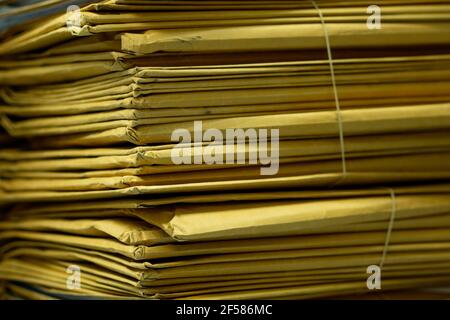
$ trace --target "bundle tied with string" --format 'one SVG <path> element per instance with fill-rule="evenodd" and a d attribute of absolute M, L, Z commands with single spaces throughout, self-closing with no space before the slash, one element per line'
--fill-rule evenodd
<path fill-rule="evenodd" d="M 330 75 L 335 99 L 336 109 L 336 116 L 338 124 L 339 132 L 339 138 L 341 151 L 342 169 L 342 181 L 346 178 L 347 174 L 347 170 L 345 152 L 345 147 L 344 130 L 341 111 L 339 99 L 338 91 L 334 69 L 332 52 L 326 24 L 321 10 L 315 1 L 316 0 L 310 0 L 314 7 L 317 11 L 320 18 L 323 29 L 327 52 L 330 69 Z M 387 253 L 395 218 L 395 212 L 396 208 L 395 199 L 395 193 L 393 189 L 389 187 L 389 191 L 392 201 L 392 210 L 387 230 L 386 237 L 383 249 L 382 256 L 380 260 L 379 266 L 382 271 L 386 259 Z M 338 180 L 336 184 L 340 183 Z"/>
<path fill-rule="evenodd" d="M 440 286 L 450 283 L 450 95 L 450 68 L 449 33 L 450 1 L 393 0 L 382 3 L 383 30 L 367 30 L 367 1 L 213 1 L 105 0 L 80 8 L 80 33 L 72 33 L 63 15 L 43 20 L 20 33 L 10 35 L 0 43 L 0 125 L 0 205 L 6 210 L 0 221 L 0 276 L 6 296 L 36 299 L 72 298 L 155 299 L 308 299 L 369 293 L 367 266 L 377 266 L 382 272 L 382 291 Z M 247 140 L 231 152 L 217 151 L 217 158 L 249 159 L 256 150 L 268 154 L 276 146 L 278 171 L 273 175 L 261 175 L 261 163 L 194 163 L 195 156 L 203 153 L 209 141 L 178 144 L 170 138 L 175 129 L 183 129 L 193 137 L 199 120 L 204 130 L 215 129 L 223 135 L 227 129 L 279 130 L 279 141 L 253 145 Z M 75 291 L 67 287 L 67 270 L 72 265 L 81 269 L 81 287 Z M 176 147 L 190 156 L 184 164 L 173 163 L 172 152 Z"/>

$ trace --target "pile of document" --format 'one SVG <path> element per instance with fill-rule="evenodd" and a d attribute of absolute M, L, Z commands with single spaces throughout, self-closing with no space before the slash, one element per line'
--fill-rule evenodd
<path fill-rule="evenodd" d="M 377 7 L 366 1 L 166 0 L 109 0 L 97 1 L 43 1 L 22 11 L 41 10 L 45 5 L 66 5 L 63 13 L 7 27 L 0 42 L 0 291 L 6 298 L 41 299 L 144 299 L 310 299 L 450 285 L 450 1 L 384 1 Z"/>

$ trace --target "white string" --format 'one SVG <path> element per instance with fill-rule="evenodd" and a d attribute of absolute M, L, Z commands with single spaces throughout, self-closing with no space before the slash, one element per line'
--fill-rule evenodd
<path fill-rule="evenodd" d="M 340 144 L 341 148 L 342 170 L 343 178 L 345 178 L 347 171 L 346 163 L 345 146 L 343 126 L 342 116 L 340 107 L 340 103 L 337 88 L 330 42 L 327 27 L 321 10 L 315 1 L 316 0 L 309 0 L 313 5 L 317 11 L 321 22 L 325 39 L 327 50 L 328 60 L 329 64 L 334 95 L 335 101 L 337 118 L 338 122 Z M 382 255 L 379 267 L 382 269 L 386 259 L 392 231 L 395 219 L 396 211 L 396 200 L 395 193 L 393 189 L 389 188 L 390 193 L 392 201 L 392 206 L 390 219 L 387 231 Z"/>
<path fill-rule="evenodd" d="M 334 69 L 330 43 L 327 28 L 324 20 L 323 15 L 321 10 L 315 1 L 316 0 L 310 0 L 313 5 L 317 11 L 322 25 L 323 30 L 326 43 L 328 59 L 330 68 L 331 78 L 333 89 L 335 101 L 337 118 L 339 131 L 339 135 L 341 151 L 342 167 L 342 173 L 344 178 L 347 173 L 344 138 L 343 125 L 339 99 Z"/>
<path fill-rule="evenodd" d="M 396 211 L 396 200 L 395 193 L 393 189 L 389 188 L 389 191 L 391 196 L 392 202 L 392 206 L 390 219 L 388 228 L 385 240 L 385 242 L 381 259 L 379 267 L 382 269 L 385 262 L 386 257 L 390 240 L 393 227 L 395 219 Z"/>

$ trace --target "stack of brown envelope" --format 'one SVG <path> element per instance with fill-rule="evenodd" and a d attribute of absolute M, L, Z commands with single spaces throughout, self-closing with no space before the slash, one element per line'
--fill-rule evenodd
<path fill-rule="evenodd" d="M 369 1 L 211 0 L 105 0 L 86 5 L 78 11 L 40 20 L 4 36 L 0 43 L 0 296 L 10 299 L 303 299 L 352 296 L 380 291 L 369 287 L 370 266 L 381 267 L 381 290 L 405 290 L 450 285 L 450 0 L 430 1 L 381 0 L 381 28 L 369 28 Z M 250 134 L 230 149 L 223 147 L 229 129 L 272 132 L 268 140 Z M 180 129 L 193 139 L 181 143 L 172 136 Z M 199 134 L 214 130 L 216 139 L 196 140 Z M 255 153 L 267 162 L 250 162 Z M 76 14 L 80 25 L 67 22 Z M 175 155 L 184 155 L 182 163 L 173 160 Z M 215 161 L 205 161 L 207 152 Z M 264 175 L 264 169 L 276 170 Z"/>

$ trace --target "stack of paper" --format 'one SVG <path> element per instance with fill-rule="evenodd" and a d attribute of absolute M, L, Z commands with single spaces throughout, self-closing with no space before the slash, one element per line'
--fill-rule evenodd
<path fill-rule="evenodd" d="M 380 291 L 369 285 L 372 267 L 379 268 L 382 291 L 441 286 L 450 283 L 450 18 L 450 1 L 383 1 L 379 28 L 370 24 L 376 9 L 368 1 L 218 1 L 108 0 L 68 9 L 68 13 L 29 24 L 22 31 L 8 33 L 0 44 L 0 206 L 4 213 L 0 222 L 0 291 L 8 298 L 46 299 L 59 298 L 253 299 L 331 297 Z"/>

